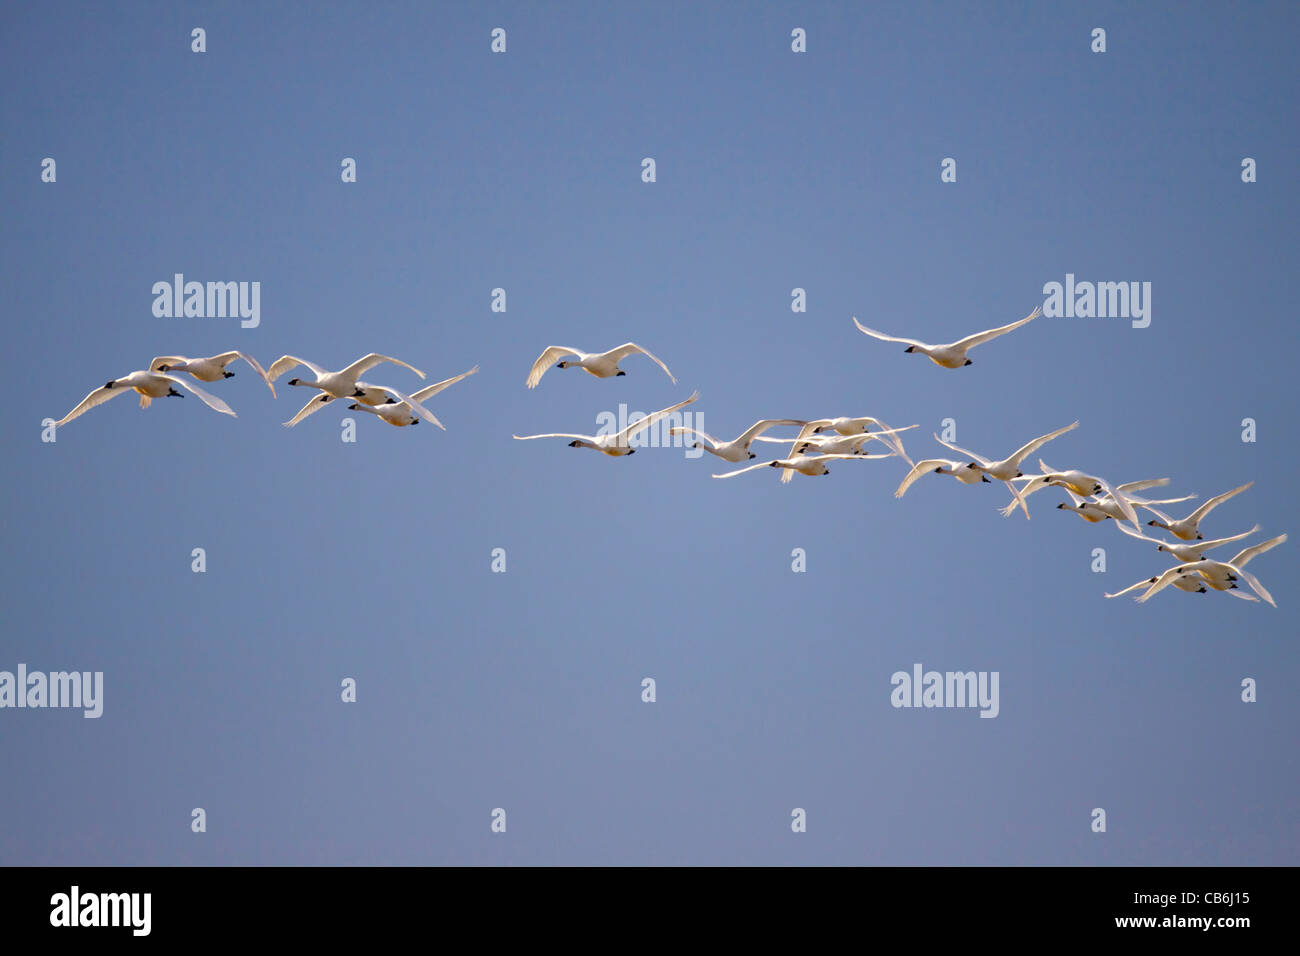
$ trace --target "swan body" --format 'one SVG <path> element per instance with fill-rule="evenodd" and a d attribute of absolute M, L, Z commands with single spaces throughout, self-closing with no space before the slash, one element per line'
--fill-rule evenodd
<path fill-rule="evenodd" d="M 757 457 L 750 451 L 752 442 L 770 428 L 785 425 L 801 426 L 807 424 L 804 420 L 782 419 L 767 419 L 756 422 L 732 441 L 722 441 L 700 430 L 682 426 L 670 428 L 671 435 L 688 434 L 695 434 L 705 439 L 710 444 L 706 445 L 696 442 L 693 447 L 706 451 L 728 462 L 737 463 Z"/>
<path fill-rule="evenodd" d="M 788 483 L 796 472 L 809 476 L 821 476 L 829 474 L 826 462 L 834 460 L 853 460 L 860 461 L 870 459 L 892 457 L 892 455 L 873 455 L 830 454 L 826 455 L 798 455 L 790 458 L 758 463 L 724 474 L 714 474 L 713 478 L 728 478 L 763 467 L 783 468 L 782 483 Z"/>
<path fill-rule="evenodd" d="M 240 351 L 234 350 L 217 355 L 204 358 L 190 358 L 183 356 L 163 356 L 155 357 L 150 364 L 149 370 L 165 372 L 186 372 L 198 380 L 205 382 L 213 382 L 232 377 L 235 373 L 226 371 L 226 367 L 235 360 L 242 360 L 252 367 L 275 395 L 275 387 L 267 372 L 255 358 Z"/>
<path fill-rule="evenodd" d="M 1157 545 L 1157 551 L 1168 553 L 1178 562 L 1185 563 L 1202 559 L 1208 551 L 1223 545 L 1239 541 L 1260 530 L 1258 523 L 1249 531 L 1232 536 L 1208 541 L 1198 540 L 1189 543 L 1169 542 L 1147 536 L 1140 531 L 1122 524 L 1118 526 L 1121 531 L 1130 536 Z"/>
<path fill-rule="evenodd" d="M 987 483 L 991 480 L 980 471 L 966 468 L 962 462 L 943 459 L 928 459 L 916 463 L 894 493 L 895 498 L 902 498 L 906 492 L 922 475 L 932 473 L 951 475 L 964 484 Z"/>
<path fill-rule="evenodd" d="M 891 336 L 866 327 L 854 317 L 853 321 L 861 333 L 883 341 L 908 344 L 904 352 L 924 354 L 936 364 L 949 370 L 973 364 L 966 354 L 970 349 L 1017 329 L 1041 315 L 1041 306 L 1024 318 L 1004 326 L 973 334 L 953 343 L 933 345 L 913 339 Z"/>

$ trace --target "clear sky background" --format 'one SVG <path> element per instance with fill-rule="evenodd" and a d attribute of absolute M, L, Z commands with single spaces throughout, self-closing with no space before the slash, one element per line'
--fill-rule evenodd
<path fill-rule="evenodd" d="M 900 460 L 845 464 L 784 486 L 768 471 L 715 482 L 725 464 L 659 447 L 622 460 L 510 434 L 594 430 L 600 411 L 660 409 L 699 389 L 704 429 L 729 438 L 758 418 L 869 414 L 905 426 L 914 459 L 942 452 L 929 435 L 953 417 L 958 443 L 993 457 L 1078 419 L 1041 457 L 1120 481 L 1170 476 L 1169 494 L 1210 496 L 1252 480 L 1254 488 L 1211 513 L 1206 536 L 1294 531 L 1297 204 L 1295 4 L 47 4 L 6 7 L 0 32 L 0 249 L 9 349 L 0 669 L 104 671 L 104 712 L 0 710 L 0 863 L 28 864 L 1295 864 L 1300 857 L 1296 540 L 1252 563 L 1281 608 L 1171 590 L 1143 606 L 1102 594 L 1165 570 L 1167 555 L 1055 509 L 1056 490 L 1030 499 L 1033 520 L 1000 517 L 1006 489 L 926 477 L 899 501 Z M 41 419 L 61 417 L 91 389 L 165 354 L 208 355 L 234 347 L 269 362 L 288 351 L 336 369 L 373 350 L 403 358 L 438 380 L 481 364 L 482 372 L 430 402 L 446 428 L 393 428 L 355 412 L 357 442 L 342 442 L 338 407 L 283 429 L 309 394 L 282 384 L 276 400 L 245 365 L 210 388 L 232 404 L 237 420 L 187 401 L 116 399 L 41 441 Z M 974 366 L 951 372 L 858 333 L 850 321 L 943 342 L 1024 316 L 1069 272 L 1089 281 L 1151 281 L 1152 321 L 1044 318 L 973 353 Z M 890 707 L 891 674 L 924 668 L 1000 672 L 1000 715 Z M 179 271 L 191 279 L 261 281 L 261 323 L 153 316 L 151 286 Z M 526 371 L 547 344 L 602 350 L 631 339 L 665 359 L 679 384 L 635 356 L 622 379 L 555 370 L 529 392 Z M 368 379 L 415 389 L 411 373 L 385 365 Z M 507 29 L 508 53 L 489 52 L 491 28 Z M 358 182 L 340 182 L 342 157 L 357 159 Z M 957 159 L 958 182 L 940 183 L 942 158 Z M 1241 182 L 1241 158 L 1256 158 L 1259 182 Z M 207 29 L 207 53 L 190 52 L 192 27 Z M 808 53 L 791 53 L 792 28 L 806 28 Z M 1107 29 L 1108 53 L 1089 51 L 1095 26 Z M 57 183 L 40 182 L 42 158 L 57 159 Z M 1107 833 L 1090 832 L 1094 806 L 1108 811 Z M 207 810 L 207 833 L 190 832 L 192 808 Z M 507 313 L 489 311 L 494 287 L 507 289 Z M 1258 680 L 1258 703 L 1240 702 L 1245 677 Z M 340 702 L 343 678 L 357 679 L 357 703 Z M 506 549 L 507 573 L 490 572 L 492 548 Z M 507 810 L 507 833 L 489 832 L 495 807 Z M 657 703 L 641 702 L 642 678 L 657 680 Z M 641 182 L 642 158 L 656 159 L 658 182 Z M 194 547 L 207 549 L 207 573 L 190 571 Z M 807 833 L 790 832 L 794 807 L 807 810 Z M 807 313 L 791 312 L 793 288 L 807 290 Z"/>

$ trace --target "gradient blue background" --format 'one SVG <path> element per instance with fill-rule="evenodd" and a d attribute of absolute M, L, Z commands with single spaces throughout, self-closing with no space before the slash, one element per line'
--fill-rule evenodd
<path fill-rule="evenodd" d="M 1043 451 L 1047 461 L 1124 481 L 1170 476 L 1170 493 L 1209 496 L 1254 479 L 1256 486 L 1207 518 L 1207 534 L 1294 531 L 1297 8 L 1292 4 L 470 4 L 48 4 L 6 7 L 0 32 L 0 248 L 9 354 L 1 668 L 104 670 L 105 712 L 0 711 L 0 862 L 12 864 L 1296 864 L 1299 852 L 1296 541 L 1255 561 L 1281 608 L 1171 591 L 1143 606 L 1101 596 L 1169 566 L 1152 548 L 1055 510 L 1056 491 L 1032 499 L 1034 519 L 999 517 L 1005 489 L 928 477 L 896 501 L 901 462 L 849 463 L 784 487 L 768 472 L 714 482 L 720 463 L 658 448 L 618 460 L 510 434 L 593 430 L 598 411 L 663 408 L 698 388 L 705 429 L 729 438 L 759 417 L 874 414 L 911 432 L 913 458 L 940 452 L 929 433 L 955 417 L 959 443 L 994 457 L 1077 418 L 1081 427 Z M 207 355 L 233 347 L 269 361 L 289 351 L 336 369 L 373 349 L 408 360 L 439 380 L 481 363 L 481 373 L 432 400 L 447 429 L 395 429 L 356 413 L 358 442 L 342 443 L 337 410 L 282 428 L 308 395 L 284 386 L 277 401 L 246 367 L 212 388 L 236 408 L 237 420 L 186 402 L 116 400 L 40 442 L 40 422 L 160 354 Z M 1152 322 L 1047 318 L 974 353 L 975 365 L 953 373 L 857 333 L 850 320 L 938 342 L 1023 317 L 1067 271 L 1082 279 L 1153 282 Z M 889 677 L 912 667 L 1001 672 L 1001 714 L 891 708 Z M 195 280 L 261 280 L 262 323 L 153 317 L 151 286 L 178 271 Z M 546 344 L 602 349 L 632 339 L 664 358 L 680 384 L 635 357 L 619 380 L 552 371 L 534 392 L 522 380 Z M 389 365 L 370 379 L 415 387 L 413 375 Z M 489 30 L 507 28 L 508 54 L 489 54 Z M 1109 53 L 1089 52 L 1092 27 L 1108 29 Z M 1241 157 L 1258 160 L 1259 183 L 1240 182 Z M 1258 680 L 1259 703 L 1240 703 L 1241 678 Z M 356 157 L 359 182 L 339 182 L 342 157 Z M 491 808 L 508 810 L 508 833 L 489 832 Z M 945 156 L 958 159 L 958 183 L 938 181 Z M 790 52 L 792 27 L 808 30 L 808 53 Z M 192 27 L 207 29 L 207 54 L 190 53 Z M 790 832 L 791 808 L 807 809 L 808 833 Z M 1109 811 L 1109 832 L 1089 832 L 1095 806 Z M 658 183 L 640 182 L 642 157 L 657 159 Z M 208 833 L 190 832 L 192 807 L 207 809 Z M 1090 572 L 1093 547 L 1107 548 L 1109 572 Z M 57 184 L 39 181 L 44 156 L 58 160 Z M 191 573 L 191 548 L 207 549 L 207 574 Z M 339 702 L 345 676 L 358 680 L 358 703 Z M 508 551 L 508 573 L 489 572 L 494 547 Z M 791 313 L 792 288 L 807 289 L 808 313 Z M 644 676 L 657 679 L 658 703 L 640 702 Z M 508 290 L 508 313 L 488 310 L 496 286 Z M 1239 440 L 1243 417 L 1258 421 L 1258 443 Z M 808 572 L 791 573 L 792 548 L 806 548 Z"/>

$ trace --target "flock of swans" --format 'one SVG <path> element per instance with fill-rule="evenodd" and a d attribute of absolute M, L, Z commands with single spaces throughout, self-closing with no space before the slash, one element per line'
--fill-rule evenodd
<path fill-rule="evenodd" d="M 1127 536 L 1152 544 L 1175 560 L 1175 566 L 1105 597 L 1112 598 L 1139 591 L 1135 599 L 1141 604 L 1169 586 L 1188 592 L 1222 591 L 1244 600 L 1277 603 L 1245 564 L 1287 540 L 1286 533 L 1242 550 L 1228 561 L 1211 560 L 1206 553 L 1254 534 L 1261 528 L 1206 541 L 1199 525 L 1212 510 L 1251 487 L 1252 482 L 1211 498 L 1183 519 L 1175 519 L 1157 508 L 1192 500 L 1196 495 L 1158 499 L 1144 498 L 1137 493 L 1171 484 L 1169 477 L 1116 484 L 1085 471 L 1055 469 L 1039 458 L 1040 474 L 1025 475 L 1022 464 L 1042 447 L 1079 426 L 1077 421 L 1031 440 L 1003 459 L 986 458 L 934 435 L 936 442 L 962 457 L 913 460 L 904 449 L 901 434 L 919 425 L 892 428 L 878 418 L 864 416 L 815 419 L 760 419 L 730 442 L 686 426 L 671 427 L 670 435 L 696 435 L 695 447 L 733 465 L 756 459 L 755 443 L 789 445 L 783 456 L 712 476 L 722 480 L 767 467 L 781 470 L 781 480 L 829 474 L 828 462 L 901 458 L 910 469 L 894 493 L 899 499 L 925 474 L 949 475 L 964 484 L 1003 483 L 1012 499 L 1000 512 L 1008 518 L 1019 508 L 1029 519 L 1028 497 L 1050 486 L 1064 490 L 1070 500 L 1055 505 L 1093 523 L 1112 521 Z M 408 394 L 392 386 L 363 382 L 360 377 L 383 363 L 396 364 L 425 379 L 424 372 L 396 358 L 372 353 L 336 372 L 294 355 L 282 355 L 267 369 L 247 353 L 232 351 L 205 358 L 163 356 L 153 359 L 147 370 L 136 371 L 92 391 L 55 426 L 62 426 L 117 395 L 136 391 L 143 409 L 158 397 L 184 397 L 174 386 L 179 385 L 219 413 L 236 415 L 226 402 L 179 376 L 180 372 L 206 384 L 234 376 L 226 367 L 238 359 L 249 365 L 275 394 L 275 382 L 290 370 L 304 366 L 314 379 L 291 378 L 288 384 L 318 391 L 286 425 L 291 427 L 335 400 L 350 400 L 347 408 L 372 414 L 398 428 L 426 421 L 446 430 L 423 403 L 478 371 L 478 367 Z M 548 346 L 531 367 L 524 384 L 533 390 L 550 368 L 580 368 L 599 379 L 623 376 L 621 361 L 638 354 L 656 363 L 675 385 L 677 381 L 663 361 L 633 342 L 606 351 L 591 353 L 563 346 Z M 877 332 L 852 319 L 862 334 L 882 341 L 907 344 L 906 353 L 921 353 L 945 370 L 972 365 L 968 352 L 1041 316 L 1039 308 L 1020 320 L 946 344 L 934 345 Z M 632 438 L 699 399 L 698 390 L 684 400 L 638 419 L 618 432 L 598 435 L 559 432 L 513 437 L 518 440 L 568 438 L 570 447 L 591 449 L 613 457 L 632 455 Z M 1139 509 L 1154 515 L 1145 525 L 1169 532 L 1176 540 L 1168 541 L 1143 533 Z M 799 429 L 792 437 L 774 437 L 766 433 L 781 426 Z M 872 454 L 867 443 L 878 441 L 885 450 Z M 1257 597 L 1242 592 L 1237 582 L 1246 583 Z"/>

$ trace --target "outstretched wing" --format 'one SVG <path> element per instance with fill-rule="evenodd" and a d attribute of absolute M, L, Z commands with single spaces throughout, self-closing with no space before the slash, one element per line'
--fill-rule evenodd
<path fill-rule="evenodd" d="M 340 371 L 340 375 L 356 378 L 380 364 L 387 362 L 399 365 L 417 374 L 421 379 L 425 378 L 425 373 L 403 361 L 387 356 L 376 353 L 370 353 Z"/>
<path fill-rule="evenodd" d="M 1075 422 L 1031 441 L 1020 448 L 1007 460 L 1018 467 L 1024 459 L 1043 445 L 1061 435 L 1078 427 L 1079 423 L 1076 419 Z"/>
<path fill-rule="evenodd" d="M 769 467 L 773 462 L 760 462 L 723 474 L 715 474 L 711 476 L 714 478 L 728 478 L 763 467 Z"/>
<path fill-rule="evenodd" d="M 255 358 L 241 351 L 233 350 L 213 357 L 222 367 L 237 359 L 242 360 L 252 367 L 266 383 L 274 395 L 276 394 L 273 382 L 268 373 Z"/>
<path fill-rule="evenodd" d="M 291 420 L 283 423 L 284 427 L 293 427 L 307 417 L 320 410 L 335 399 L 326 393 L 321 393 L 308 401 Z"/>
<path fill-rule="evenodd" d="M 153 373 L 157 376 L 179 385 L 198 397 L 206 404 L 215 411 L 237 417 L 235 413 L 226 402 L 193 384 L 178 377 L 167 374 Z"/>
<path fill-rule="evenodd" d="M 411 394 L 418 401 L 422 402 L 434 396 L 443 390 L 478 372 L 480 367 L 476 365 L 471 370 L 454 377 L 424 388 Z"/>
<path fill-rule="evenodd" d="M 650 414 L 629 425 L 615 436 L 615 444 L 626 445 L 631 437 L 673 412 L 694 402 L 699 398 L 698 390 L 693 392 L 689 398 L 672 406 Z"/>
<path fill-rule="evenodd" d="M 982 466 L 986 467 L 990 464 L 990 460 L 976 454 L 939 438 L 938 433 L 932 433 L 936 441 L 950 449 L 968 457 L 972 461 Z"/>
<path fill-rule="evenodd" d="M 1018 328 L 1038 317 L 1042 314 L 1041 307 L 1037 307 L 1034 311 L 1024 318 L 1004 326 L 988 330 L 971 335 L 953 344 L 953 348 L 967 350 Z"/>
<path fill-rule="evenodd" d="M 1238 568 L 1242 567 L 1255 557 L 1273 548 L 1287 540 L 1287 535 L 1283 534 L 1272 539 L 1242 550 L 1227 563 Z M 1216 544 L 1222 542 L 1210 542 Z"/>
<path fill-rule="evenodd" d="M 526 380 L 526 386 L 531 389 L 536 387 L 545 372 L 557 362 L 563 356 L 580 354 L 578 350 L 559 346 L 551 346 L 546 348 L 532 366 Z"/>
<path fill-rule="evenodd" d="M 318 379 L 322 376 L 328 374 L 328 370 L 307 360 L 290 355 L 284 355 L 274 361 L 267 371 L 268 380 L 274 382 L 286 372 L 300 365 L 306 366 L 315 373 Z"/>
<path fill-rule="evenodd" d="M 645 349 L 634 343 L 627 343 L 605 353 L 613 359 L 616 365 L 624 358 L 631 354 L 640 353 L 651 359 L 662 368 L 675 385 L 676 379 L 662 361 Z"/>
<path fill-rule="evenodd" d="M 782 425 L 793 425 L 802 426 L 807 424 L 804 420 L 781 419 L 766 419 L 754 423 L 735 440 L 743 445 L 748 443 L 771 428 Z"/>
<path fill-rule="evenodd" d="M 1255 482 L 1251 481 L 1246 484 L 1208 500 L 1191 514 L 1188 520 L 1194 522 L 1199 522 L 1214 508 L 1251 487 Z"/>
<path fill-rule="evenodd" d="M 157 371 L 161 365 L 172 365 L 187 362 L 188 358 L 184 356 L 158 356 L 151 361 L 148 367 L 148 371 Z"/>
<path fill-rule="evenodd" d="M 872 329 L 863 325 L 853 316 L 853 321 L 857 328 L 864 334 L 882 341 L 901 343 L 928 349 L 934 347 L 926 343 L 914 339 L 891 336 Z"/>
<path fill-rule="evenodd" d="M 109 388 L 101 386 L 88 394 L 77 406 L 61 419 L 54 424 L 57 428 L 79 417 L 87 411 L 104 403 L 120 394 L 132 391 L 129 387 L 123 386 Z"/>
<path fill-rule="evenodd" d="M 900 484 L 894 494 L 895 498 L 901 498 L 915 481 L 925 474 L 933 472 L 936 468 L 945 467 L 952 469 L 960 467 L 960 463 L 939 459 L 931 459 L 917 462 Z"/>

